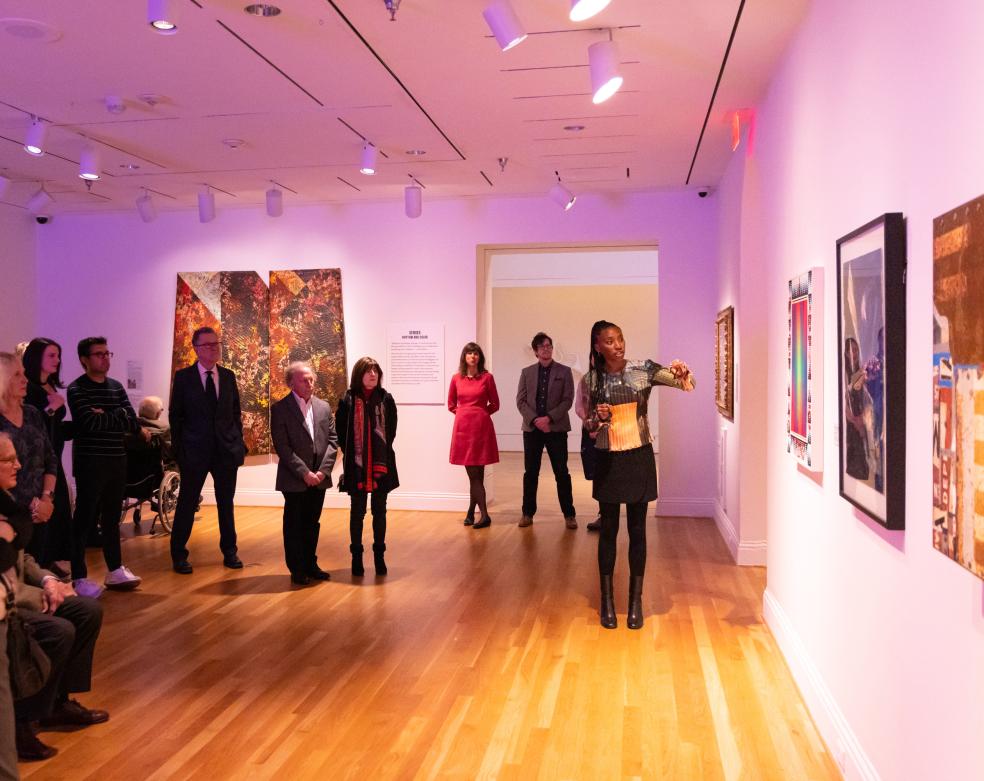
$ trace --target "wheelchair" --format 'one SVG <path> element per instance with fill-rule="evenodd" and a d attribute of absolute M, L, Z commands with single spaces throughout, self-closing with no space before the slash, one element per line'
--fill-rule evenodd
<path fill-rule="evenodd" d="M 133 510 L 132 519 L 135 525 L 141 524 L 141 508 L 147 502 L 155 516 L 150 529 L 152 534 L 158 521 L 167 533 L 171 532 L 173 515 L 177 505 L 181 482 L 176 462 L 164 437 L 154 434 L 149 443 L 136 436 L 126 437 L 127 473 L 125 496 L 121 513 L 121 523 L 128 511 Z"/>

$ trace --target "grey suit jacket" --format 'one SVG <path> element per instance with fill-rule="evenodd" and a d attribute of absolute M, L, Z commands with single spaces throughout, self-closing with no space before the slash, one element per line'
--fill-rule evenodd
<path fill-rule="evenodd" d="M 315 435 L 312 439 L 298 405 L 291 392 L 271 407 L 271 431 L 274 448 L 279 458 L 275 489 L 285 492 L 302 492 L 308 489 L 303 477 L 309 472 L 321 472 L 326 476 L 317 489 L 325 490 L 333 484 L 330 475 L 337 455 L 337 436 L 330 404 L 312 395 Z"/>
<path fill-rule="evenodd" d="M 574 388 L 572 372 L 570 368 L 555 361 L 551 369 L 546 401 L 547 413 L 551 420 L 550 432 L 566 432 L 571 430 L 569 411 L 574 401 Z M 519 382 L 516 401 L 518 409 L 522 416 L 522 431 L 534 431 L 532 421 L 537 417 L 536 408 L 536 398 L 539 362 L 523 369 Z"/>

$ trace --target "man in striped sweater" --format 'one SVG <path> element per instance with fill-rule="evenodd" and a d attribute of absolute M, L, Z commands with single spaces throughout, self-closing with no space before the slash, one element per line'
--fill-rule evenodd
<path fill-rule="evenodd" d="M 108 571 L 104 582 L 107 587 L 134 588 L 142 581 L 122 564 L 119 524 L 126 479 L 125 433 L 134 433 L 148 438 L 149 433 L 140 427 L 123 385 L 107 376 L 112 355 L 104 337 L 88 337 L 78 343 L 78 356 L 86 372 L 68 386 L 67 399 L 76 430 L 73 446 L 73 471 L 76 482 L 77 495 L 72 534 L 72 575 L 77 593 L 96 597 L 103 589 L 88 578 L 85 554 L 87 534 L 97 519 L 101 526 L 103 551 Z"/>

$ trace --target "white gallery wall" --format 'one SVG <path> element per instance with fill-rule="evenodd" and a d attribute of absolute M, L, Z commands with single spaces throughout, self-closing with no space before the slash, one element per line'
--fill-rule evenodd
<path fill-rule="evenodd" d="M 0 203 L 0 272 L 4 294 L 4 302 L 0 309 L 0 351 L 11 351 L 17 342 L 30 337 L 21 335 L 33 332 L 39 307 L 37 299 L 35 219 L 23 209 Z"/>
<path fill-rule="evenodd" d="M 81 336 L 105 334 L 115 355 L 113 375 L 123 377 L 127 360 L 142 360 L 146 391 L 167 398 L 174 313 L 175 274 L 180 271 L 254 270 L 265 277 L 268 270 L 341 267 L 349 365 L 366 353 L 384 360 L 386 324 L 392 322 L 444 322 L 446 373 L 456 366 L 462 344 L 476 337 L 476 246 L 489 244 L 638 242 L 660 246 L 660 352 L 690 359 L 699 383 L 695 394 L 662 393 L 660 440 L 664 455 L 661 464 L 661 513 L 711 515 L 714 495 L 713 317 L 716 301 L 708 292 L 717 262 L 716 204 L 689 193 L 651 193 L 604 197 L 581 196 L 575 209 L 565 213 L 544 197 L 429 201 L 420 220 L 408 220 L 398 202 L 286 208 L 283 218 L 269 219 L 260 207 L 221 210 L 214 223 L 199 225 L 195 211 L 163 212 L 153 224 L 143 224 L 135 213 L 62 216 L 38 230 L 38 275 L 54 281 L 39 317 L 38 331 L 66 345 L 66 377 L 74 377 L 74 345 Z M 444 404 L 402 406 L 396 448 L 402 484 L 391 505 L 429 509 L 462 509 L 467 497 L 465 470 L 447 464 L 452 420 Z M 281 497 L 272 490 L 275 467 L 268 457 L 251 457 L 240 474 L 238 501 L 244 504 L 278 504 Z M 503 388 L 513 387 L 517 379 L 496 377 Z M 340 497 L 332 491 L 328 503 L 341 506 Z"/>
<path fill-rule="evenodd" d="M 903 781 L 980 779 L 984 773 L 984 583 L 932 548 L 932 219 L 984 193 L 984 104 L 980 99 L 984 5 L 968 0 L 902 5 L 887 0 L 814 2 L 758 113 L 751 155 L 734 161 L 721 190 L 721 303 L 734 303 L 738 320 L 741 412 L 730 432 L 743 440 L 727 461 L 738 465 L 744 452 L 756 452 L 764 465 L 763 508 L 768 527 L 766 614 L 823 734 L 847 778 L 880 778 Z M 835 240 L 889 210 L 905 214 L 908 234 L 906 531 L 889 533 L 838 496 Z M 787 372 L 787 281 L 816 264 L 825 267 L 824 470 L 817 480 L 801 470 L 785 451 Z M 744 492 L 759 481 L 742 470 L 738 498 L 742 531 L 750 514 Z M 763 407 L 747 407 L 748 394 L 761 394 Z"/>

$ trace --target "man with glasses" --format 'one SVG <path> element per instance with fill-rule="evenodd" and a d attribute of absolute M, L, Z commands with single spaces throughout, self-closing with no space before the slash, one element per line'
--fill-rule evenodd
<path fill-rule="evenodd" d="M 102 546 L 108 572 L 104 581 L 106 586 L 119 589 L 134 588 L 142 581 L 122 564 L 119 525 L 126 480 L 126 459 L 123 437 L 129 433 L 144 435 L 122 384 L 108 377 L 112 355 L 104 337 L 88 337 L 78 342 L 78 356 L 86 372 L 68 386 L 67 401 L 75 426 L 72 456 L 77 495 L 72 530 L 72 576 L 76 592 L 83 596 L 98 597 L 103 588 L 88 579 L 85 553 L 87 536 L 98 521 L 102 531 Z"/>
<path fill-rule="evenodd" d="M 220 546 L 225 567 L 239 570 L 243 565 L 239 558 L 234 518 L 234 499 L 238 467 L 244 463 L 246 449 L 244 441 L 240 399 L 235 373 L 217 364 L 221 357 L 221 341 L 214 328 L 202 327 L 194 332 L 191 342 L 197 357 L 197 363 L 175 372 L 169 410 L 173 449 L 181 472 L 181 485 L 171 533 L 171 554 L 174 571 L 180 574 L 191 574 L 193 570 L 186 545 L 190 537 L 199 496 L 207 475 L 212 474 L 220 534 Z"/>

